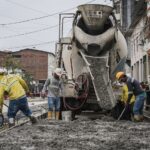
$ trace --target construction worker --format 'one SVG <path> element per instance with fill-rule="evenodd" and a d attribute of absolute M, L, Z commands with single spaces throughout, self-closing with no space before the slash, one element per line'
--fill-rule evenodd
<path fill-rule="evenodd" d="M 42 96 L 46 95 L 46 91 L 48 90 L 48 95 L 47 93 L 48 99 L 48 108 L 49 106 L 48 115 L 48 119 L 54 119 L 59 120 L 60 116 L 60 96 L 61 86 L 62 88 L 60 79 L 61 73 L 62 73 L 61 68 L 56 68 L 54 72 L 52 73 L 52 77 L 47 79 L 42 90 Z"/>
<path fill-rule="evenodd" d="M 126 105 L 128 97 L 128 89 L 127 85 L 123 83 L 124 84 L 118 84 L 118 83 L 114 86 L 119 87 L 117 88 L 119 93 L 118 92 L 117 102 L 114 108 L 112 109 L 111 114 L 115 119 L 128 120 L 132 120 L 133 116 L 133 107 L 135 99 L 135 98 L 134 94 L 131 99 L 130 103 L 126 109 L 125 106 L 126 108 Z M 125 108 L 125 110 L 123 109 Z"/>
<path fill-rule="evenodd" d="M 144 101 L 146 98 L 146 94 L 142 88 L 139 82 L 135 79 L 128 76 L 123 72 L 118 72 L 116 75 L 116 77 L 119 82 L 123 82 L 127 85 L 128 89 L 128 97 L 126 102 L 126 106 L 130 104 L 132 96 L 135 95 L 135 102 L 133 108 L 134 120 L 137 121 L 142 121 L 143 119 L 143 113 Z"/>
<path fill-rule="evenodd" d="M 26 95 L 29 91 L 28 87 L 26 83 L 19 75 L 11 74 L 3 77 L 1 81 L 3 85 L 2 87 L 3 87 L 1 92 L 0 99 L 1 104 L 3 104 L 3 98 L 4 92 L 6 92 L 8 96 L 10 101 L 9 102 L 8 114 L 9 126 L 10 127 L 15 125 L 15 118 L 18 111 L 21 110 L 28 118 L 29 116 L 30 121 L 34 124 L 35 123 L 37 123 L 37 119 L 33 116 L 31 110 L 29 108 Z"/>

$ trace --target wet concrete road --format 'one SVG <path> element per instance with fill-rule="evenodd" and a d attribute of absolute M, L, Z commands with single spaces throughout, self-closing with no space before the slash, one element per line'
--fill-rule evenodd
<path fill-rule="evenodd" d="M 31 125 L 30 123 L 0 134 L 0 150 L 150 150 L 150 123 L 147 122 L 137 123 L 126 121 L 115 121 L 111 118 L 103 116 L 99 119 L 91 120 L 87 118 L 79 118 L 76 120 L 68 122 L 62 121 L 63 120 L 58 121 L 40 120 L 37 125 Z"/>

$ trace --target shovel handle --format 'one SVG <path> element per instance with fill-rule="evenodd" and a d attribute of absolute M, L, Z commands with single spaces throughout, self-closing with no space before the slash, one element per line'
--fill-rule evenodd
<path fill-rule="evenodd" d="M 0 127 L 2 127 L 4 123 L 4 118 L 3 114 L 0 114 Z"/>
<path fill-rule="evenodd" d="M 126 109 L 126 105 L 123 110 L 117 120 L 119 121 L 122 116 L 124 113 Z"/>

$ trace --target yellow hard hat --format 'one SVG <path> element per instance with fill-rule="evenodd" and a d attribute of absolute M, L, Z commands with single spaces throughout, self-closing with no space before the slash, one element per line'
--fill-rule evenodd
<path fill-rule="evenodd" d="M 116 79 L 119 80 L 120 78 L 121 77 L 126 74 L 123 72 L 117 72 L 116 75 Z"/>

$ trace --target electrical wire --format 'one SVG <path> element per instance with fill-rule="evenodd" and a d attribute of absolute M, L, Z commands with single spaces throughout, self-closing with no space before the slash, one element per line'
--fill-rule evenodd
<path fill-rule="evenodd" d="M 38 29 L 40 30 L 35 30 L 30 32 L 26 32 L 24 33 L 11 35 L 0 37 L 0 39 L 5 39 L 12 38 L 16 37 L 21 36 L 32 34 L 44 31 L 49 30 L 51 29 L 59 26 L 59 24 L 57 24 L 46 28 Z M 143 27 L 133 28 L 128 29 L 128 31 L 132 31 L 136 29 L 143 29 L 150 25 L 150 24 L 147 25 Z M 122 29 L 122 31 L 127 31 L 124 29 Z M 70 22 L 68 21 L 64 23 Z"/>
<path fill-rule="evenodd" d="M 63 11 L 58 12 L 47 15 L 35 18 L 33 18 L 25 20 L 14 22 L 6 23 L 0 24 L 1 26 L 12 25 L 23 23 L 31 21 L 34 21 L 46 18 L 59 14 L 65 12 L 75 9 L 77 7 L 73 7 L 68 9 L 67 9 Z M 96 0 L 92 0 L 86 3 L 85 4 L 91 3 L 95 1 Z"/>
<path fill-rule="evenodd" d="M 48 42 L 43 42 L 29 45 L 25 45 L 13 47 L 2 48 L 5 49 L 13 49 L 22 48 L 34 46 L 46 45 L 49 44 L 57 42 L 55 41 L 46 41 Z"/>
<path fill-rule="evenodd" d="M 36 33 L 48 30 L 55 28 L 59 26 L 59 24 L 55 24 L 57 25 L 49 26 L 51 27 L 44 28 L 37 30 L 32 31 L 23 33 L 11 35 L 0 37 L 0 39 L 4 39 L 13 38 L 15 37 L 27 35 Z M 64 22 L 65 23 L 71 22 L 69 21 L 71 20 Z"/>
<path fill-rule="evenodd" d="M 26 32 L 24 33 L 11 35 L 0 37 L 0 39 L 4 39 L 13 38 L 15 37 L 27 35 L 40 32 L 52 29 L 53 28 L 60 26 L 58 24 L 56 25 L 49 27 L 37 30 L 35 30 L 30 32 Z"/>
<path fill-rule="evenodd" d="M 10 32 L 15 32 L 16 34 L 16 31 L 19 35 L 18 31 L 14 30 L 14 28 L 12 29 L 13 28 L 9 29 L 11 28 L 7 26 L 4 27 L 8 29 L 6 30 L 12 31 Z M 33 37 L 27 37 L 33 40 L 38 40 L 33 38 Z M 40 41 L 38 42 L 42 42 L 44 41 Z"/>
<path fill-rule="evenodd" d="M 45 15 L 48 15 L 48 13 L 43 12 L 43 11 L 31 8 L 16 2 L 14 2 L 10 0 L 4 0 L 10 3 L 18 6 L 23 8 L 31 10 L 35 12 L 41 13 Z"/>

